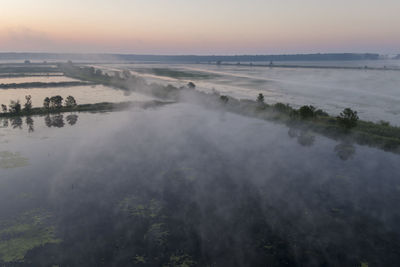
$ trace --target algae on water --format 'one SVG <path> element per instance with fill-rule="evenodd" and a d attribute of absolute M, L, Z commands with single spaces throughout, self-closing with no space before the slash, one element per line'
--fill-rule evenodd
<path fill-rule="evenodd" d="M 3 151 L 1 152 L 0 153 L 0 169 L 5 169 L 16 168 L 25 166 L 29 164 L 29 159 L 21 156 L 21 154 L 19 152 L 13 153 L 9 151 Z"/>
<path fill-rule="evenodd" d="M 146 218 L 155 218 L 159 216 L 160 216 L 162 207 L 160 202 L 154 199 L 151 200 L 147 202 L 138 198 L 134 196 L 130 196 L 122 200 L 119 204 L 120 209 L 124 212 L 132 216 Z"/>
<path fill-rule="evenodd" d="M 54 227 L 49 225 L 48 222 L 50 215 L 42 213 L 34 213 L 30 212 L 23 215 L 14 221 L 0 224 L 0 262 L 10 263 L 13 262 L 23 262 L 25 256 L 28 251 L 37 247 L 52 243 L 56 244 L 62 241 L 55 238 Z"/>

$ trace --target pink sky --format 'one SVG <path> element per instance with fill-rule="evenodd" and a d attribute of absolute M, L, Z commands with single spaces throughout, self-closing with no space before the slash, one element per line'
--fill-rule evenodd
<path fill-rule="evenodd" d="M 55 52 L 98 52 L 168 54 L 259 54 L 282 53 L 345 52 L 363 52 L 400 53 L 400 1 L 388 0 L 335 0 L 263 0 L 218 0 L 185 0 L 88 0 L 84 1 L 72 0 L 3 0 L 0 16 L 0 51 Z"/>

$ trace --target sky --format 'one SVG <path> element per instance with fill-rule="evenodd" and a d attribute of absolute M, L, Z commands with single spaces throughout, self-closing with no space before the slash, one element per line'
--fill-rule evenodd
<path fill-rule="evenodd" d="M 335 52 L 374 52 L 388 54 L 400 54 L 400 0 L 0 0 L 0 52 L 59 52 L 161 54 L 226 54 L 273 54 Z"/>

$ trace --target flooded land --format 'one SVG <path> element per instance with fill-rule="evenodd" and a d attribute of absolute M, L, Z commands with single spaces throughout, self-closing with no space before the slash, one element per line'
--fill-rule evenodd
<path fill-rule="evenodd" d="M 373 121 L 385 120 L 400 126 L 400 63 L 396 61 L 378 61 L 332 62 L 297 62 L 273 63 L 276 64 L 289 65 L 314 66 L 314 68 L 286 68 L 270 66 L 258 67 L 255 63 L 253 66 L 232 64 L 227 65 L 205 64 L 134 64 L 94 65 L 105 70 L 113 71 L 127 69 L 131 70 L 133 74 L 142 76 L 148 81 L 181 86 L 190 81 L 195 82 L 198 90 L 210 93 L 214 90 L 223 94 L 242 99 L 254 99 L 259 92 L 264 94 L 267 103 L 283 102 L 299 107 L 303 105 L 312 105 L 327 111 L 328 113 L 338 115 L 345 107 L 352 107 L 358 111 L 360 118 Z M 365 69 L 364 66 L 380 68 L 380 70 Z M 340 69 L 346 66 L 352 66 L 356 69 Z M 319 68 L 322 66 L 335 66 L 338 68 Z M 392 67 L 392 70 L 383 70 L 384 66 Z"/>
<path fill-rule="evenodd" d="M 277 68 L 199 64 L 67 64 L 53 70 L 60 76 L 22 75 L 0 79 L 0 84 L 21 83 L 58 83 L 79 81 L 94 83 L 90 85 L 32 88 L 0 89 L 0 104 L 9 105 L 11 100 L 19 100 L 24 105 L 26 94 L 32 97 L 32 109 L 21 110 L 19 114 L 2 112 L 0 118 L 0 266 L 363 266 L 397 266 L 400 261 L 400 194 L 398 134 L 400 97 L 398 71 Z M 345 107 L 357 110 L 360 117 L 357 126 L 340 130 L 335 118 Z M 321 113 L 306 119 L 297 108 L 304 105 L 313 105 L 331 114 Z M 156 103 L 151 105 L 128 105 L 116 110 L 95 108 L 101 101 L 114 106 L 122 103 Z M 62 107 L 43 107 L 45 97 L 62 96 Z M 77 103 L 67 106 L 67 96 L 73 96 Z M 387 122 L 368 125 L 367 120 Z M 291 106 L 275 105 L 278 101 Z M 85 113 L 83 107 L 94 107 Z"/>

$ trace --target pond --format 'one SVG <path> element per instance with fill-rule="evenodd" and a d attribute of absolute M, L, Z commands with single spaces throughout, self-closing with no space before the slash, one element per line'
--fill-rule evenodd
<path fill-rule="evenodd" d="M 127 92 L 106 86 L 102 85 L 83 85 L 81 86 L 72 86 L 60 87 L 40 88 L 18 89 L 0 89 L 0 104 L 8 105 L 11 100 L 19 100 L 21 104 L 25 103 L 25 95 L 32 95 L 32 103 L 33 107 L 39 107 L 43 106 L 43 100 L 47 97 L 58 95 L 62 96 L 64 99 L 70 95 L 74 96 L 78 104 L 90 104 L 102 102 L 113 102 L 113 103 L 129 101 L 148 101 L 155 98 L 134 92 Z M 14 78 L 0 79 L 0 83 L 3 83 L 3 80 L 7 80 L 12 83 L 33 82 L 61 82 L 76 81 L 76 80 L 63 76 L 61 77 L 34 77 Z"/>
<path fill-rule="evenodd" d="M 82 113 L 23 118 L 18 122 L 9 120 L 0 122 L 0 255 L 0 262 L 19 262 L 19 266 L 223 266 L 362 266 L 396 266 L 400 260 L 400 202 L 399 156 L 363 146 L 337 142 L 311 132 L 220 111 L 206 110 L 199 106 L 187 104 L 172 104 L 163 107 L 94 114 Z"/>

